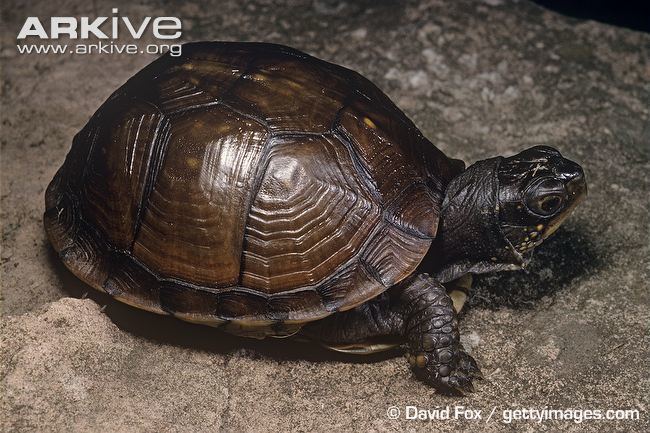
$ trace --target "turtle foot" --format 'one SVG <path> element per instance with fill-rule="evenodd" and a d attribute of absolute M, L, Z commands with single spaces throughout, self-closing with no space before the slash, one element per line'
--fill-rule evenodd
<path fill-rule="evenodd" d="M 457 354 L 455 362 L 444 355 L 450 352 L 443 352 L 443 357 L 433 352 L 416 354 L 415 356 L 409 353 L 408 358 L 415 376 L 419 379 L 435 388 L 439 393 L 447 395 L 464 395 L 474 391 L 473 381 L 483 379 L 483 376 L 475 360 L 469 355 L 461 349 Z"/>

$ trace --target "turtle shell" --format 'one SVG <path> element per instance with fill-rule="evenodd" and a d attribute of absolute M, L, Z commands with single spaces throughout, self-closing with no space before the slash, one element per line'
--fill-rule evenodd
<path fill-rule="evenodd" d="M 45 227 L 51 243 L 67 267 L 82 280 L 124 302 L 154 312 L 171 314 L 184 320 L 214 325 L 226 325 L 231 332 L 253 336 L 292 334 L 304 323 L 357 306 L 413 273 L 435 237 L 445 185 L 465 166 L 441 153 L 377 87 L 357 73 L 284 46 L 259 43 L 212 43 L 185 44 L 181 56 L 165 55 L 142 70 L 111 95 L 75 137 L 70 152 L 46 191 Z"/>

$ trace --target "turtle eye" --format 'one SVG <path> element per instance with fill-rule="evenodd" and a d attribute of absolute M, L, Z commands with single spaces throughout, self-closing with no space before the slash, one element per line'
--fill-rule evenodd
<path fill-rule="evenodd" d="M 555 195 L 549 195 L 551 196 L 546 196 L 541 199 L 539 203 L 539 207 L 538 211 L 546 215 L 550 215 L 556 213 L 561 206 L 562 202 L 562 197 Z"/>
<path fill-rule="evenodd" d="M 530 184 L 525 193 L 525 202 L 529 210 L 538 215 L 547 217 L 555 214 L 563 207 L 566 197 L 566 191 L 562 182 L 553 178 L 544 178 L 537 180 Z"/>

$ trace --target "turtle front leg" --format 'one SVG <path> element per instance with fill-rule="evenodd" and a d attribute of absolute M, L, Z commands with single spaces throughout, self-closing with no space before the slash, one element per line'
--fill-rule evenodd
<path fill-rule="evenodd" d="M 482 377 L 477 365 L 471 356 L 465 353 L 460 343 L 457 318 L 452 301 L 444 286 L 425 273 L 410 278 L 376 298 L 349 311 L 337 313 L 323 320 L 307 324 L 302 331 L 310 337 L 318 339 L 326 345 L 334 348 L 353 343 L 363 344 L 376 338 L 398 339 L 405 343 L 408 359 L 412 369 L 417 377 L 445 394 L 462 394 L 473 391 L 472 380 Z"/>
<path fill-rule="evenodd" d="M 444 393 L 451 394 L 462 394 L 473 391 L 472 379 L 483 378 L 474 359 L 464 351 L 460 341 L 457 318 L 453 303 L 444 286 L 426 274 L 422 274 L 411 278 L 401 284 L 402 290 L 400 297 L 402 303 L 404 326 L 404 335 L 407 340 L 411 367 L 417 377 Z"/>

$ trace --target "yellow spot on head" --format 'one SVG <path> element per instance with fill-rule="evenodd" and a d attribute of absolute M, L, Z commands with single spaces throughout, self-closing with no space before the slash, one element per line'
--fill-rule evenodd
<path fill-rule="evenodd" d="M 363 122 L 369 127 L 375 129 L 377 128 L 375 124 L 370 118 L 366 117 L 364 117 Z"/>
<path fill-rule="evenodd" d="M 536 226 L 536 230 L 539 231 L 543 230 L 544 226 L 543 224 L 539 224 Z"/>

